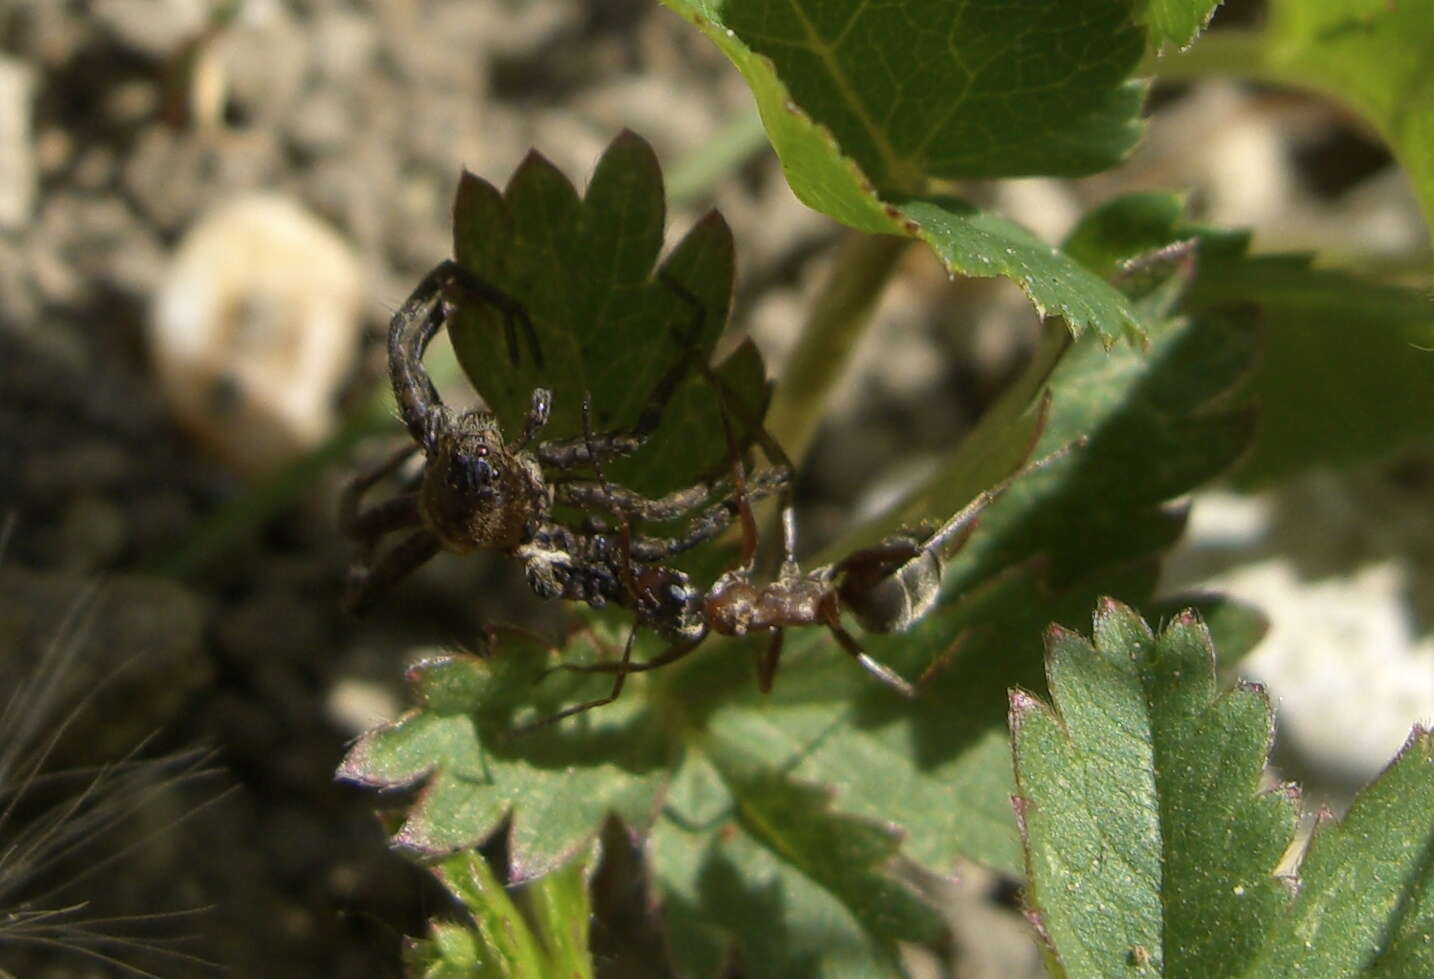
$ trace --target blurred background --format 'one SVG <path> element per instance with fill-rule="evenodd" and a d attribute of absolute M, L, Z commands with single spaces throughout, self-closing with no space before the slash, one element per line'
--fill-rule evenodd
<path fill-rule="evenodd" d="M 504 563 L 439 557 L 362 622 L 338 607 L 350 551 L 335 529 L 335 494 L 358 461 L 376 456 L 398 430 L 384 403 L 382 333 L 418 277 L 451 252 L 450 202 L 464 167 L 499 185 L 534 147 L 582 186 L 603 147 L 624 127 L 650 140 L 667 168 L 673 236 L 714 205 L 733 226 L 739 250 L 735 327 L 753 333 L 776 377 L 843 230 L 795 202 L 762 138 L 745 84 L 714 48 L 667 9 L 636 0 L 0 0 L 0 668 L 21 693 L 0 717 L 0 852 L 8 835 L 37 859 L 0 862 L 0 969 L 22 977 L 148 974 L 262 976 L 399 976 L 399 942 L 449 905 L 424 873 L 387 851 L 372 797 L 331 779 L 348 738 L 403 709 L 402 663 L 427 648 L 477 644 L 482 625 L 550 616 Z M 1280 705 L 1279 767 L 1337 805 L 1392 757 L 1415 720 L 1434 718 L 1433 456 L 1426 452 L 1356 472 L 1310 476 L 1276 494 L 1245 498 L 1215 489 L 1195 502 L 1189 544 L 1169 562 L 1169 589 L 1223 588 L 1262 607 L 1273 629 L 1243 670 L 1270 685 Z M 1057 241 L 1089 206 L 1126 190 L 1187 188 L 1197 218 L 1255 229 L 1256 250 L 1316 249 L 1334 263 L 1406 278 L 1428 265 L 1428 237 L 1409 187 L 1383 147 L 1354 117 L 1311 97 L 1229 81 L 1156 86 L 1145 143 L 1123 168 L 1078 182 L 1033 179 L 964 186 L 961 192 Z M 1004 281 L 952 281 L 927 253 L 907 250 L 807 460 L 800 481 L 804 537 L 813 549 L 920 477 L 1019 370 L 1039 327 L 1028 302 Z M 1039 974 L 1008 883 L 967 868 L 951 894 L 962 976 Z M 643 920 L 633 858 L 614 835 L 593 937 L 607 975 L 662 975 L 660 946 Z M 1260 4 L 1236 1 L 1217 13 L 1215 30 L 1258 21 Z"/>

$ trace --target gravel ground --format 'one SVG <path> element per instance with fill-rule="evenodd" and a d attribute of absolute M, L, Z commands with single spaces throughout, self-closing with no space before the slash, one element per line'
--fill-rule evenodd
<path fill-rule="evenodd" d="M 371 796 L 332 782 L 347 739 L 403 702 L 397 663 L 426 645 L 468 641 L 483 622 L 520 620 L 536 603 L 505 566 L 439 558 L 362 625 L 341 616 L 337 604 L 348 552 L 333 528 L 334 495 L 345 469 L 330 465 L 275 517 L 193 557 L 220 506 L 265 483 L 285 461 L 322 443 L 368 393 L 382 366 L 376 338 L 417 277 L 449 252 L 449 204 L 463 166 L 500 183 L 533 146 L 581 184 L 604 146 L 623 126 L 639 131 L 668 163 L 685 158 L 751 105 L 744 86 L 714 49 L 668 12 L 640 0 L 585 2 L 247 0 L 230 23 L 210 19 L 207 0 L 0 0 L 0 505 L 8 516 L 0 578 L 0 652 L 7 675 L 55 680 L 30 701 L 41 716 L 11 738 L 42 745 L 63 724 L 44 769 L 57 772 L 138 756 L 168 759 L 144 771 L 155 792 L 100 790 L 146 803 L 62 865 L 11 880 L 0 864 L 0 913 L 107 854 L 111 862 L 45 901 L 92 901 L 82 915 L 197 913 L 130 924 L 151 939 L 188 935 L 184 950 L 243 976 L 398 976 L 399 940 L 448 905 L 425 875 L 386 850 Z M 1422 233 L 1385 155 L 1325 108 L 1222 84 L 1170 95 L 1144 150 L 1121 172 L 1074 184 L 1027 180 L 971 189 L 1053 239 L 1092 201 L 1138 186 L 1194 186 L 1207 217 L 1259 222 L 1265 244 L 1319 246 L 1335 231 L 1370 251 L 1406 252 Z M 871 471 L 919 471 L 924 457 L 948 446 L 1019 364 L 1035 318 L 1013 289 L 994 283 L 951 283 L 928 257 L 912 252 L 883 303 L 804 475 L 804 530 L 812 546 L 890 488 Z M 778 372 L 804 302 L 821 284 L 822 250 L 839 232 L 793 200 L 771 158 L 748 162 L 668 223 L 679 232 L 714 202 L 735 227 L 739 260 L 738 311 Z M 661 957 L 629 880 L 611 866 L 598 880 L 613 909 L 594 932 L 609 976 L 662 975 Z M 53 977 L 120 974 L 117 968 L 47 948 L 7 947 L 0 922 L 0 974 Z M 962 976 L 1036 967 L 1018 937 L 1009 956 L 989 948 L 963 959 Z M 215 975 L 216 968 L 121 947 L 113 955 L 160 975 Z M 1010 888 L 973 878 L 952 907 L 976 900 L 1020 934 L 989 898 Z M 198 745 L 213 749 L 206 761 L 171 757 Z M 212 262 L 213 254 L 256 256 L 249 262 Z M 215 774 L 177 778 L 197 764 Z"/>

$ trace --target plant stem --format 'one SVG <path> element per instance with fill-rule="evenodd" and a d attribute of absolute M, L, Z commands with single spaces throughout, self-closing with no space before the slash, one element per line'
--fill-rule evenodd
<path fill-rule="evenodd" d="M 787 365 L 768 414 L 768 429 L 793 459 L 799 461 L 809 446 L 823 413 L 827 397 L 843 373 L 897 260 L 912 239 L 893 236 L 875 236 L 851 231 L 844 238 L 818 298 L 806 322 L 797 345 Z"/>
<path fill-rule="evenodd" d="M 718 182 L 740 166 L 749 158 L 768 146 L 765 128 L 757 111 L 753 108 L 733 116 L 698 150 L 685 156 L 668 169 L 666 177 L 669 201 L 675 205 L 689 204 L 709 196 Z"/>

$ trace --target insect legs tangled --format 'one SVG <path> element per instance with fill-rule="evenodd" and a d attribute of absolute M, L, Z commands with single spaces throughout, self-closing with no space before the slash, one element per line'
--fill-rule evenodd
<path fill-rule="evenodd" d="M 458 553 L 489 550 L 519 559 L 533 590 L 542 597 L 578 600 L 599 607 L 610 602 L 636 608 L 647 623 L 674 640 L 700 630 L 700 592 L 681 571 L 657 564 L 716 535 L 729 523 L 736 507 L 711 503 L 721 495 L 721 479 L 701 482 L 655 499 L 583 474 L 606 460 L 636 453 L 657 428 L 666 403 L 689 370 L 693 356 L 688 348 L 661 377 L 631 430 L 585 434 L 579 439 L 536 441 L 550 414 L 553 396 L 546 388 L 535 389 L 521 434 L 507 440 L 492 412 L 479 409 L 458 412 L 444 405 L 421 363 L 429 343 L 450 317 L 456 299 L 488 303 L 502 314 L 510 359 L 517 363 L 520 333 L 536 363 L 541 364 L 541 349 L 527 313 L 518 302 L 450 260 L 427 274 L 392 319 L 388 338 L 389 372 L 399 410 L 414 442 L 353 480 L 341 499 L 340 520 L 344 532 L 360 544 L 359 558 L 351 574 L 345 605 L 356 611 L 370 606 L 384 590 L 444 549 Z M 637 536 L 619 545 L 593 516 L 578 529 L 552 519 L 555 504 L 613 514 L 623 520 L 671 521 L 696 513 L 685 531 L 672 538 Z M 389 500 L 363 509 L 363 494 L 421 450 L 425 461 L 415 486 Z M 409 533 L 383 555 L 376 554 L 382 538 L 401 529 Z M 642 566 L 622 580 L 618 563 Z M 770 492 L 779 479 L 758 491 Z"/>
<path fill-rule="evenodd" d="M 787 627 L 824 626 L 842 649 L 876 680 L 904 697 L 914 697 L 916 689 L 896 672 L 872 658 L 842 623 L 842 610 L 850 611 L 869 633 L 903 632 L 929 612 L 939 597 L 943 560 L 962 547 L 980 514 L 1018 480 L 1053 463 L 1084 443 L 1079 439 L 1023 467 L 977 496 L 928 536 L 899 534 L 806 573 L 796 562 L 796 524 L 789 493 L 781 493 L 782 561 L 775 579 L 760 585 L 754 579 L 758 543 L 755 523 L 745 496 L 741 462 L 731 447 L 737 503 L 744 532 L 742 556 L 737 565 L 716 579 L 701 603 L 705 632 L 680 640 L 645 662 L 630 661 L 631 638 L 620 662 L 562 665 L 570 671 L 616 674 L 609 696 L 573 707 L 539 723 L 547 723 L 611 701 L 620 694 L 626 675 L 670 664 L 693 652 L 711 632 L 735 637 L 766 631 L 771 639 L 757 661 L 758 689 L 767 693 L 774 683 Z M 779 470 L 790 471 L 790 462 L 771 436 L 761 432 L 761 445 Z"/>

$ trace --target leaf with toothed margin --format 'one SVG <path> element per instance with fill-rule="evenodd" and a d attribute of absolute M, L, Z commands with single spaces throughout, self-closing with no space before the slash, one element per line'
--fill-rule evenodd
<path fill-rule="evenodd" d="M 1142 330 L 1121 294 L 1018 227 L 953 199 L 927 194 L 934 180 L 1091 173 L 1113 165 L 1136 144 L 1144 85 L 1131 79 L 1147 43 L 1145 21 L 1157 46 L 1178 30 L 1194 35 L 1169 0 L 1147 6 L 1122 0 L 1091 0 L 1078 4 L 1044 0 L 1014 6 L 1001 0 L 901 0 L 877 5 L 851 0 L 785 0 L 779 5 L 752 0 L 664 0 L 674 11 L 694 22 L 738 68 L 752 89 L 772 144 L 794 191 L 803 202 L 863 232 L 921 237 L 956 275 L 1011 277 L 1044 314 L 1064 317 L 1076 335 L 1091 328 L 1111 342 Z"/>
<path fill-rule="evenodd" d="M 461 366 L 511 438 L 523 429 L 534 387 L 546 387 L 555 394 L 549 422 L 539 437 L 548 440 L 581 436 L 581 403 L 590 393 L 597 432 L 628 430 L 652 401 L 660 381 L 676 366 L 707 361 L 727 322 L 734 278 L 731 230 L 715 210 L 700 220 L 659 264 L 666 208 L 661 171 L 651 147 L 637 135 L 624 131 L 604 151 L 584 195 L 542 155 L 530 153 L 501 192 L 474 174 L 463 175 L 454 206 L 455 260 L 517 301 L 531 318 L 543 359 L 541 368 L 521 341 L 519 363 L 512 364 L 500 314 L 483 304 L 462 301 L 448 328 Z M 727 458 L 722 425 L 710 382 L 691 366 L 663 408 L 656 432 L 634 457 L 614 461 L 605 468 L 613 481 L 653 496 L 689 485 Z M 754 345 L 745 342 L 715 369 L 750 416 L 760 418 L 767 399 L 764 365 Z M 678 282 L 689 298 L 662 280 Z"/>
<path fill-rule="evenodd" d="M 1417 726 L 1395 761 L 1354 800 L 1344 818 L 1337 821 L 1323 810 L 1298 870 L 1298 897 L 1278 922 L 1257 959 L 1245 975 L 1255 979 L 1308 976 L 1352 976 L 1385 979 L 1434 975 L 1434 819 L 1434 736 Z"/>
<path fill-rule="evenodd" d="M 542 642 L 519 635 L 504 635 L 487 658 L 455 654 L 421 661 L 410 668 L 409 678 L 422 705 L 395 722 L 364 734 L 351 749 L 337 772 L 339 778 L 383 790 L 422 785 L 393 843 L 422 855 L 437 855 L 479 843 L 511 819 L 509 840 L 513 878 L 526 879 L 548 873 L 590 842 L 608 813 L 615 812 L 634 826 L 646 826 L 655 815 L 658 796 L 667 778 L 667 750 L 659 739 L 643 736 L 638 701 L 620 702 L 602 713 L 595 729 L 581 743 L 541 730 L 525 736 L 510 734 L 515 703 L 538 703 L 551 712 L 573 695 L 573 683 L 538 683 L 551 651 Z"/>
<path fill-rule="evenodd" d="M 1046 637 L 1051 705 L 1020 689 L 1012 690 L 1010 708 L 1017 789 L 1016 804 L 1026 851 L 1029 907 L 1041 936 L 1067 977 L 1133 974 L 1205 976 L 1244 975 L 1291 896 L 1288 884 L 1274 874 L 1294 835 L 1297 795 L 1292 787 L 1265 791 L 1259 783 L 1274 731 L 1270 702 L 1261 687 L 1243 684 L 1224 694 L 1217 693 L 1210 637 L 1194 614 L 1179 615 L 1157 638 L 1130 608 L 1108 599 L 1096 611 L 1093 641 L 1054 625 Z"/>

